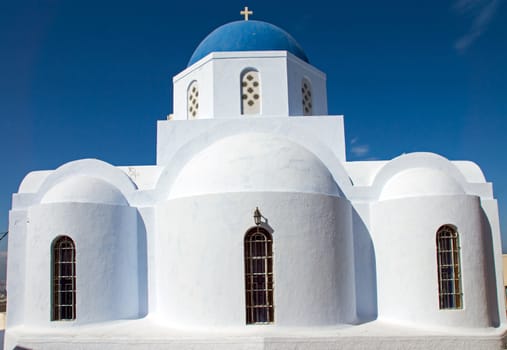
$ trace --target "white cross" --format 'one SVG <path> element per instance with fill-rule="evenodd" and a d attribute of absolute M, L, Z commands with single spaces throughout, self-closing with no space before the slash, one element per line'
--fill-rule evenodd
<path fill-rule="evenodd" d="M 249 11 L 248 7 L 246 5 L 244 9 L 245 10 L 240 11 L 240 14 L 245 16 L 245 21 L 248 21 L 249 19 L 249 15 L 252 15 L 253 13 L 253 11 Z"/>

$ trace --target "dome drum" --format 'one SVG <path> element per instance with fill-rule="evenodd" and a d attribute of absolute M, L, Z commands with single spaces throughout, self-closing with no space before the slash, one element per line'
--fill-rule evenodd
<path fill-rule="evenodd" d="M 274 319 L 273 326 L 310 326 L 346 324 L 353 322 L 355 317 L 354 265 L 351 214 L 350 202 L 343 198 L 321 194 L 279 192 L 257 192 L 210 194 L 191 197 L 170 199 L 160 205 L 158 213 L 158 227 L 166 235 L 160 236 L 156 244 L 160 249 L 160 262 L 166 268 L 157 285 L 159 295 L 167 296 L 161 302 L 160 315 L 171 324 L 188 327 L 204 327 L 210 324 L 221 326 L 243 326 L 245 322 L 245 290 L 244 237 L 255 225 L 253 214 L 255 208 L 259 207 L 263 217 L 261 226 L 271 234 L 273 243 Z"/>

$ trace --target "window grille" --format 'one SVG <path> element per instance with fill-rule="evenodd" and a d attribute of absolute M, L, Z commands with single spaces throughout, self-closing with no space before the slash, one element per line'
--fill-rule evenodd
<path fill-rule="evenodd" d="M 459 235 L 456 229 L 450 225 L 443 225 L 437 232 L 437 257 L 438 269 L 439 291 L 439 305 L 440 309 L 461 309 L 463 306 L 463 298 L 461 278 L 460 261 L 460 256 Z"/>
<path fill-rule="evenodd" d="M 302 99 L 303 115 L 308 116 L 313 114 L 313 108 L 312 95 L 311 86 L 310 82 L 306 79 L 302 79 Z"/>
<path fill-rule="evenodd" d="M 74 241 L 69 237 L 63 236 L 56 239 L 53 244 L 52 251 L 53 268 L 52 279 L 52 320 L 74 320 L 76 316 L 76 255 Z"/>
<path fill-rule="evenodd" d="M 198 85 L 196 81 L 193 81 L 189 86 L 188 90 L 187 91 L 187 111 L 188 119 L 194 119 L 198 118 L 199 114 L 199 92 Z"/>
<path fill-rule="evenodd" d="M 261 100 L 260 89 L 259 72 L 252 70 L 248 70 L 243 73 L 241 79 L 241 91 L 242 105 L 241 114 L 260 114 L 260 106 Z"/>
<path fill-rule="evenodd" d="M 271 234 L 261 227 L 258 226 L 248 231 L 244 239 L 245 279 L 246 301 L 246 324 L 266 324 L 274 322 L 273 289 L 273 243 Z"/>

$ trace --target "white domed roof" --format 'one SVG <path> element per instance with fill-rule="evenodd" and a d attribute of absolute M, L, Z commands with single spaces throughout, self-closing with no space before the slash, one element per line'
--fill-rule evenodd
<path fill-rule="evenodd" d="M 85 176 L 74 176 L 64 180 L 46 192 L 41 201 L 41 203 L 75 202 L 88 203 L 98 203 L 114 205 L 128 205 L 127 201 L 121 192 L 115 187 L 107 182 L 97 178 Z"/>
<path fill-rule="evenodd" d="M 391 178 L 384 186 L 381 192 L 380 199 L 382 200 L 409 197 L 435 195 L 444 195 L 463 194 L 465 193 L 461 185 L 452 177 L 440 170 L 428 168 L 412 168 L 400 172 Z"/>
<path fill-rule="evenodd" d="M 170 198 L 213 193 L 258 191 L 303 192 L 339 195 L 339 190 L 330 172 L 320 159 L 305 148 L 289 140 L 267 134 L 255 133 L 249 133 L 224 138 L 214 143 L 196 155 L 187 163 L 176 177 L 169 193 Z"/>

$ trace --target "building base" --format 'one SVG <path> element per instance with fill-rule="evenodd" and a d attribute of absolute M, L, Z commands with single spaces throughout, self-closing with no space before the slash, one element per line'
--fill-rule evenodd
<path fill-rule="evenodd" d="M 101 349 L 120 350 L 148 349 L 152 350 L 173 349 L 190 349 L 194 350 L 211 349 L 236 350 L 240 349 L 259 350 L 271 349 L 276 350 L 314 350 L 345 349 L 350 350 L 377 349 L 401 350 L 408 349 L 414 350 L 425 349 L 438 350 L 442 349 L 481 350 L 506 349 L 507 339 L 507 328 L 503 325 L 497 328 L 477 329 L 451 328 L 422 328 L 408 327 L 381 321 L 375 321 L 360 325 L 348 325 L 336 327 L 298 328 L 286 328 L 271 326 L 249 326 L 241 328 L 215 329 L 210 328 L 196 330 L 168 328 L 147 319 L 142 320 L 112 322 L 96 325 L 55 328 L 31 328 L 22 326 L 9 329 L 5 336 L 5 349 L 61 350 L 71 348 L 77 350 L 97 350 Z"/>

